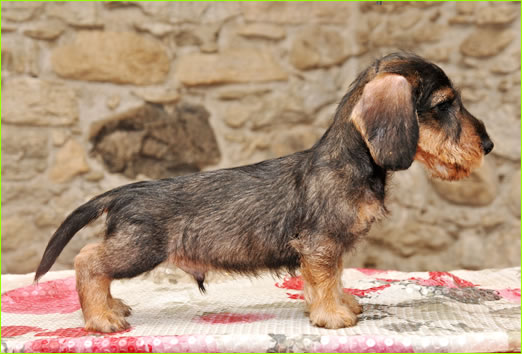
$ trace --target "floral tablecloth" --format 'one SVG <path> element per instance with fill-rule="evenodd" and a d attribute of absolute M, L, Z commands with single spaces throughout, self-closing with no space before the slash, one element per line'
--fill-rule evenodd
<path fill-rule="evenodd" d="M 85 332 L 72 271 L 51 272 L 37 285 L 31 285 L 32 275 L 2 275 L 1 318 L 2 352 L 284 352 L 519 352 L 521 340 L 520 293 L 520 267 L 497 270 L 407 273 L 364 269 L 346 269 L 343 274 L 344 290 L 357 296 L 365 309 L 356 326 L 337 330 L 328 330 L 312 326 L 305 314 L 302 292 L 302 280 L 298 277 L 273 278 L 269 275 L 255 279 L 239 278 L 210 283 L 207 287 L 207 295 L 202 295 L 194 284 L 182 282 L 176 284 L 158 283 L 146 278 L 113 282 L 112 295 L 121 298 L 133 308 L 133 315 L 128 319 L 132 326 L 130 330 L 109 335 Z"/>

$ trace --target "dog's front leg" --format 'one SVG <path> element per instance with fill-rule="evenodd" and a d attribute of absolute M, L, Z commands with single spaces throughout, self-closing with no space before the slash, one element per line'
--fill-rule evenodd
<path fill-rule="evenodd" d="M 308 245 L 304 242 L 300 241 L 296 241 L 291 244 L 299 251 L 301 258 L 301 272 L 304 282 L 304 294 L 310 317 L 312 324 L 322 327 L 333 329 L 352 326 L 356 324 L 357 318 L 349 306 L 344 305 L 339 286 L 343 269 L 339 266 L 342 255 L 337 244 L 330 239 L 326 238 L 319 240 L 315 240 L 314 245 Z"/>
<path fill-rule="evenodd" d="M 343 303 L 355 314 L 361 314 L 363 311 L 363 309 L 356 299 L 352 294 L 346 292 L 345 293 L 343 289 L 342 276 L 343 267 L 342 256 L 339 260 L 338 265 L 340 274 L 339 279 L 339 286 L 338 288 L 340 293 L 342 303 Z"/>

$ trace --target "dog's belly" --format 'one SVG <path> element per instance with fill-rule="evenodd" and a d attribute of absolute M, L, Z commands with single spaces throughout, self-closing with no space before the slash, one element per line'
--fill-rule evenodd
<path fill-rule="evenodd" d="M 223 271 L 238 273 L 252 274 L 264 270 L 275 271 L 282 268 L 292 270 L 299 266 L 299 257 L 295 249 L 290 246 L 283 236 L 268 236 L 250 235 L 246 236 L 230 235 L 224 235 L 207 238 L 203 236 L 188 235 L 170 258 L 173 263 L 177 264 L 182 268 L 188 269 L 192 272 Z"/>

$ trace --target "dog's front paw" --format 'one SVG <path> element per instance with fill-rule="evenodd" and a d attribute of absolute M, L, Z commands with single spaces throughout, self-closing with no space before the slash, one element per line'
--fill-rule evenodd
<path fill-rule="evenodd" d="M 95 315 L 86 320 L 85 329 L 87 331 L 100 332 L 107 333 L 118 332 L 123 331 L 130 328 L 130 324 L 125 320 L 123 316 L 119 316 L 114 313 L 109 312 L 105 312 L 99 315 Z"/>
<path fill-rule="evenodd" d="M 332 307 L 320 306 L 310 311 L 310 320 L 312 324 L 319 327 L 323 327 L 329 329 L 335 329 L 353 326 L 357 323 L 357 316 L 351 311 L 346 307 L 342 306 Z"/>
<path fill-rule="evenodd" d="M 363 308 L 352 294 L 343 292 L 342 296 L 341 297 L 342 302 L 355 314 L 360 314 L 363 312 Z"/>

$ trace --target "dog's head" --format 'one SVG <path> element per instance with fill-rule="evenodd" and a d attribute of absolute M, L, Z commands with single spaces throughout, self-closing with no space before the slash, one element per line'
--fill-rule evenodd
<path fill-rule="evenodd" d="M 492 150 L 493 144 L 488 135 L 483 123 L 468 112 L 462 103 L 460 95 L 444 72 L 437 66 L 415 55 L 401 53 L 389 55 L 377 61 L 358 77 L 351 91 L 356 100 L 351 111 L 350 118 L 364 139 L 376 164 L 388 170 L 398 170 L 407 169 L 415 159 L 423 163 L 435 177 L 452 180 L 468 176 L 473 168 L 477 167 L 481 164 L 483 156 Z"/>

